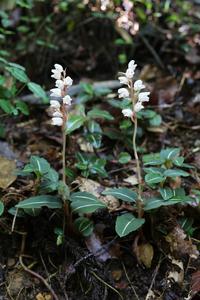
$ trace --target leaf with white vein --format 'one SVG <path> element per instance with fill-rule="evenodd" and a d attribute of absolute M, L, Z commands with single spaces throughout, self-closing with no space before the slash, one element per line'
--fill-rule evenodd
<path fill-rule="evenodd" d="M 72 194 L 71 194 L 70 198 L 72 210 L 72 212 L 81 213 L 91 213 L 97 210 L 98 209 L 106 208 L 106 205 L 102 202 L 98 200 L 95 196 L 87 192 L 77 192 Z"/>
<path fill-rule="evenodd" d="M 28 198 L 18 203 L 15 207 L 19 208 L 28 209 L 40 208 L 44 206 L 48 207 L 49 208 L 61 208 L 62 206 L 62 204 L 59 198 L 55 196 L 49 195 L 39 195 L 41 196 L 36 196 Z"/>
<path fill-rule="evenodd" d="M 144 224 L 145 220 L 141 218 L 137 218 L 133 215 L 131 213 L 127 213 L 117 217 L 115 228 L 116 231 L 119 236 L 122 237 L 127 235 L 132 232 L 137 230 L 139 228 Z"/>
<path fill-rule="evenodd" d="M 188 172 L 178 169 L 169 169 L 165 171 L 164 174 L 165 176 L 170 177 L 174 177 L 181 176 L 186 177 L 190 175 Z"/>
<path fill-rule="evenodd" d="M 103 192 L 102 194 L 105 195 L 111 195 L 117 198 L 118 199 L 128 202 L 135 202 L 135 201 L 137 198 L 137 194 L 133 191 L 127 188 L 111 188 L 113 189 L 108 189 Z"/>
<path fill-rule="evenodd" d="M 145 177 L 145 182 L 148 184 L 152 184 L 159 183 L 165 180 L 165 177 L 161 176 L 163 175 L 152 173 L 148 173 L 150 174 L 146 174 Z"/>

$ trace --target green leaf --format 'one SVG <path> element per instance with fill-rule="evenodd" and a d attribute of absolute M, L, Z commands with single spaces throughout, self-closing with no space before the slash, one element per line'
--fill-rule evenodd
<path fill-rule="evenodd" d="M 188 172 L 178 169 L 167 169 L 164 173 L 165 176 L 168 177 L 174 177 L 181 176 L 186 177 L 190 175 Z"/>
<path fill-rule="evenodd" d="M 138 229 L 145 223 L 145 219 L 137 218 L 133 215 L 131 213 L 127 213 L 117 217 L 116 222 L 115 229 L 118 235 L 121 237 L 125 236 L 132 232 L 137 230 Z"/>
<path fill-rule="evenodd" d="M 0 201 L 0 216 L 3 214 L 4 210 L 4 205 L 2 201 Z"/>
<path fill-rule="evenodd" d="M 156 174 L 163 175 L 163 172 L 166 170 L 164 168 L 152 167 L 146 167 L 148 168 L 144 168 L 144 171 L 147 173 L 151 173 Z"/>
<path fill-rule="evenodd" d="M 37 97 L 42 99 L 44 103 L 48 103 L 48 101 L 49 101 L 45 91 L 44 90 L 40 85 L 33 82 L 29 82 L 28 85 L 29 90 Z"/>
<path fill-rule="evenodd" d="M 21 68 L 11 67 L 6 67 L 6 70 L 8 70 L 12 76 L 21 82 L 26 83 L 30 82 L 29 81 L 29 79 L 24 70 L 20 69 Z"/>
<path fill-rule="evenodd" d="M 61 208 L 62 206 L 62 204 L 59 198 L 55 196 L 49 195 L 41 195 L 39 196 L 34 196 L 26 199 L 18 203 L 15 207 L 20 208 L 26 209 L 41 208 L 44 206 L 46 206 L 49 208 Z"/>
<path fill-rule="evenodd" d="M 129 162 L 131 159 L 131 157 L 129 153 L 125 152 L 121 152 L 119 155 L 119 161 L 121 164 L 125 164 Z"/>
<path fill-rule="evenodd" d="M 67 123 L 66 128 L 66 134 L 69 134 L 79 128 L 83 125 L 86 119 L 85 117 L 80 115 L 81 116 L 75 115 L 70 115 L 70 116 Z"/>
<path fill-rule="evenodd" d="M 156 114 L 153 118 L 149 119 L 149 122 L 150 126 L 160 126 L 162 122 L 162 119 L 160 115 L 158 114 Z"/>
<path fill-rule="evenodd" d="M 93 109 L 87 113 L 87 116 L 90 118 L 100 118 L 108 120 L 114 120 L 114 117 L 107 111 L 96 108 Z"/>
<path fill-rule="evenodd" d="M 29 115 L 29 110 L 28 105 L 24 102 L 20 100 L 18 100 L 14 103 L 16 104 L 16 108 L 25 115 Z"/>
<path fill-rule="evenodd" d="M 91 235 L 94 229 L 94 226 L 92 221 L 87 218 L 83 217 L 80 217 L 75 220 L 74 224 L 77 229 L 82 235 L 87 237 L 87 236 Z"/>
<path fill-rule="evenodd" d="M 182 166 L 184 161 L 184 157 L 181 156 L 176 158 L 172 161 L 174 165 L 181 167 Z"/>
<path fill-rule="evenodd" d="M 16 63 L 10 62 L 7 64 L 11 67 L 17 68 L 22 70 L 25 71 L 25 68 L 21 65 L 20 65 Z"/>
<path fill-rule="evenodd" d="M 146 174 L 145 177 L 145 182 L 148 184 L 152 184 L 159 183 L 165 180 L 165 177 L 161 176 L 163 175 L 152 173 L 148 173 L 150 174 Z"/>
<path fill-rule="evenodd" d="M 90 168 L 91 173 L 96 174 L 98 174 L 103 177 L 107 177 L 108 175 L 105 169 L 106 160 L 104 159 L 94 157 L 93 160 L 92 158 L 89 166 L 89 170 Z"/>
<path fill-rule="evenodd" d="M 101 194 L 106 195 L 111 195 L 117 198 L 118 199 L 122 200 L 126 202 L 135 202 L 135 201 L 137 198 L 137 194 L 133 191 L 127 188 L 110 188 L 112 189 L 108 189 L 102 192 L 104 193 Z"/>
<path fill-rule="evenodd" d="M 105 204 L 100 201 L 93 195 L 87 192 L 77 192 L 71 194 L 70 198 L 72 210 L 72 212 L 81 213 L 91 213 L 97 210 L 97 209 L 101 209 L 106 207 Z"/>
<path fill-rule="evenodd" d="M 44 158 L 37 156 L 33 156 L 35 155 L 31 156 L 30 161 L 30 165 L 29 165 L 37 175 L 42 175 L 49 172 L 50 168 L 51 168 L 49 163 Z"/>
<path fill-rule="evenodd" d="M 88 133 L 86 137 L 90 144 L 95 148 L 100 148 L 102 139 L 102 130 L 99 124 L 93 120 L 88 123 L 88 129 L 90 133 L 89 134 Z"/>
<path fill-rule="evenodd" d="M 15 113 L 16 110 L 14 106 L 10 103 L 10 101 L 2 99 L 0 99 L 0 107 L 4 112 L 8 114 L 12 114 L 16 115 L 16 111 Z"/>
<path fill-rule="evenodd" d="M 162 150 L 160 153 L 161 160 L 162 159 L 167 160 L 171 160 L 176 158 L 180 153 L 180 148 L 169 148 Z"/>
<path fill-rule="evenodd" d="M 162 165 L 165 161 L 165 159 L 161 159 L 160 154 L 158 153 L 153 153 L 155 154 L 151 154 L 143 155 L 143 161 L 145 166 L 150 165 Z"/>
<path fill-rule="evenodd" d="M 173 190 L 172 189 L 167 187 L 168 188 L 159 188 L 159 191 L 164 200 L 167 200 L 171 198 L 172 196 L 173 198 Z"/>
<path fill-rule="evenodd" d="M 50 168 L 48 172 L 43 175 L 41 184 L 40 185 L 40 193 L 48 193 L 57 190 L 58 187 L 59 175 L 53 168 Z"/>
<path fill-rule="evenodd" d="M 149 199 L 148 198 L 145 202 L 144 209 L 146 211 L 158 208 L 165 205 L 165 203 L 166 203 L 168 202 L 158 197 L 153 197 Z"/>
<path fill-rule="evenodd" d="M 141 111 L 137 113 L 138 117 L 141 117 L 139 118 L 143 117 L 147 119 L 151 119 L 155 117 L 157 115 L 155 111 L 147 109 L 143 110 L 141 110 Z"/>

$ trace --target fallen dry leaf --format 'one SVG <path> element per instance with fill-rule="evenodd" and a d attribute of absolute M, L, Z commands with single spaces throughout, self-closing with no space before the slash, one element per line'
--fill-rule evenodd
<path fill-rule="evenodd" d="M 151 267 L 152 259 L 153 259 L 154 251 L 152 245 L 148 243 L 144 243 L 146 244 L 142 244 L 138 246 L 138 252 L 140 261 L 144 264 L 146 268 L 150 268 Z"/>
<path fill-rule="evenodd" d="M 130 185 L 134 185 L 133 186 L 138 184 L 138 180 L 136 175 L 132 175 L 134 176 L 130 176 L 124 179 L 123 181 L 130 184 Z"/>
<path fill-rule="evenodd" d="M 16 176 L 14 173 L 14 172 L 16 169 L 16 163 L 14 160 L 10 160 L 2 156 L 0 156 L 0 188 L 6 189 L 8 187 L 15 181 L 17 177 Z"/>
<path fill-rule="evenodd" d="M 179 283 L 179 284 L 183 282 L 184 276 L 184 272 L 182 271 L 179 272 L 175 271 L 170 271 L 167 277 L 170 281 L 171 279 L 175 282 Z"/>
<path fill-rule="evenodd" d="M 51 294 L 44 293 L 46 294 L 44 294 L 40 293 L 36 295 L 36 300 L 53 300 L 52 296 L 51 295 Z"/>
<path fill-rule="evenodd" d="M 186 237 L 186 235 L 184 231 L 181 227 L 177 226 L 165 237 L 166 240 L 169 244 L 171 252 L 174 253 L 179 256 L 187 254 L 188 255 L 192 258 L 197 259 L 199 255 L 199 251 L 197 249 L 196 245 L 193 245 L 191 240 L 187 240 Z"/>

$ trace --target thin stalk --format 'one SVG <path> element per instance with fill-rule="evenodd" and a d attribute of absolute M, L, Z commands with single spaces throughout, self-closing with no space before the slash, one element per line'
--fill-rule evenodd
<path fill-rule="evenodd" d="M 66 114 L 64 104 L 62 108 L 63 118 L 62 135 L 62 179 L 64 186 L 66 183 L 66 176 L 65 172 L 66 166 L 66 132 L 67 116 L 67 112 Z M 71 219 L 69 209 L 69 205 L 64 196 L 63 198 L 63 207 L 64 211 L 63 228 L 63 235 L 65 232 L 66 222 L 66 218 L 70 221 Z M 68 223 L 70 228 L 71 225 Z M 67 231 L 69 231 L 68 229 Z"/>
<path fill-rule="evenodd" d="M 143 202 L 142 197 L 142 180 L 141 171 L 140 162 L 137 151 L 136 140 L 137 131 L 138 125 L 136 112 L 134 116 L 132 119 L 132 120 L 134 124 L 133 143 L 134 157 L 135 155 L 137 173 L 138 181 L 138 199 L 137 203 L 138 211 L 138 216 L 139 218 L 142 217 L 143 213 L 142 202 Z M 130 83 L 130 92 L 133 109 L 134 112 L 134 106 L 136 102 L 136 97 L 134 92 L 132 80 Z"/>

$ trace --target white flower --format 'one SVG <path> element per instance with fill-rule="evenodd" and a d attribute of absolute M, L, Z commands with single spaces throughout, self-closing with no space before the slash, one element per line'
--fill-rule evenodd
<path fill-rule="evenodd" d="M 119 79 L 117 80 L 119 80 L 121 84 L 128 84 L 129 81 L 127 77 L 125 76 L 121 76 L 117 78 Z"/>
<path fill-rule="evenodd" d="M 120 88 L 119 90 L 118 88 L 119 98 L 125 98 L 129 97 L 129 91 L 125 88 Z"/>
<path fill-rule="evenodd" d="M 141 102 L 148 102 L 149 100 L 149 98 L 150 92 L 142 92 L 140 93 L 139 93 L 138 97 L 138 101 Z"/>
<path fill-rule="evenodd" d="M 61 97 L 61 89 L 58 88 L 54 88 L 50 90 L 51 92 L 50 96 L 59 97 Z"/>
<path fill-rule="evenodd" d="M 137 63 L 136 65 L 134 60 L 131 60 L 128 64 L 128 70 L 127 68 L 125 75 L 126 73 L 126 77 L 129 79 L 132 79 L 134 75 L 136 67 L 137 67 Z"/>
<path fill-rule="evenodd" d="M 60 108 L 60 104 L 59 101 L 55 100 L 51 100 L 50 102 L 50 106 L 54 108 Z"/>
<path fill-rule="evenodd" d="M 143 80 L 138 80 L 136 81 L 135 81 L 134 85 L 134 89 L 136 92 L 141 90 L 141 89 L 145 88 L 145 86 L 142 81 Z"/>
<path fill-rule="evenodd" d="M 131 60 L 128 64 L 128 69 L 130 69 L 134 71 L 135 71 L 135 70 L 137 66 L 137 63 L 136 65 L 134 60 Z"/>
<path fill-rule="evenodd" d="M 137 102 L 134 107 L 134 111 L 137 112 L 138 112 L 144 108 L 144 107 L 141 102 Z"/>
<path fill-rule="evenodd" d="M 133 111 L 130 109 L 123 109 L 122 112 L 125 117 L 127 117 L 131 118 L 133 115 Z"/>
<path fill-rule="evenodd" d="M 53 78 L 59 80 L 61 79 L 61 73 L 59 71 L 52 69 L 52 73 L 54 73 L 50 76 Z"/>
<path fill-rule="evenodd" d="M 68 86 L 71 86 L 73 82 L 72 78 L 68 76 L 64 79 L 64 84 Z"/>
<path fill-rule="evenodd" d="M 63 89 L 64 88 L 64 84 L 63 80 L 56 80 L 55 86 L 59 88 L 59 89 Z"/>
<path fill-rule="evenodd" d="M 132 79 L 134 75 L 134 70 L 133 70 L 129 68 L 125 71 L 127 72 L 125 73 L 127 78 L 130 79 Z"/>
<path fill-rule="evenodd" d="M 64 98 L 63 96 L 63 104 L 70 105 L 71 105 L 72 98 L 68 95 L 67 94 Z"/>
<path fill-rule="evenodd" d="M 57 117 L 62 118 L 63 116 L 61 112 L 57 111 L 56 111 L 54 112 L 53 112 L 52 116 L 55 117 Z"/>
<path fill-rule="evenodd" d="M 63 125 L 63 119 L 59 117 L 53 117 L 52 120 L 52 125 L 61 126 Z"/>
<path fill-rule="evenodd" d="M 59 64 L 54 64 L 55 69 L 61 73 L 62 71 L 63 73 L 63 67 Z"/>

